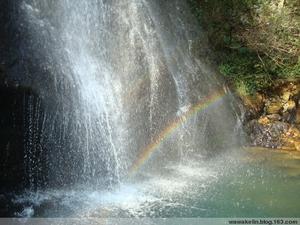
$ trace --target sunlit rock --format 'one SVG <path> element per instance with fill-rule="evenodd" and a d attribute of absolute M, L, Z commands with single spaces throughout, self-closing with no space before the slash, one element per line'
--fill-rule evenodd
<path fill-rule="evenodd" d="M 281 101 L 278 101 L 278 99 L 273 99 L 273 100 L 268 102 L 266 105 L 266 112 L 269 114 L 276 114 L 280 113 L 281 109 L 282 109 L 282 105 Z"/>
<path fill-rule="evenodd" d="M 281 97 L 283 100 L 287 102 L 290 98 L 292 94 L 290 91 L 286 91 L 286 93 L 285 91 Z"/>
<path fill-rule="evenodd" d="M 266 125 L 270 123 L 271 122 L 269 118 L 267 116 L 263 116 L 259 118 L 258 121 L 259 124 Z"/>
<path fill-rule="evenodd" d="M 280 121 L 282 118 L 282 116 L 278 114 L 269 114 L 271 115 L 266 115 L 267 118 L 271 121 Z"/>
<path fill-rule="evenodd" d="M 286 102 L 283 106 L 283 112 L 289 111 L 295 108 L 296 106 L 295 102 L 292 100 L 290 100 Z"/>

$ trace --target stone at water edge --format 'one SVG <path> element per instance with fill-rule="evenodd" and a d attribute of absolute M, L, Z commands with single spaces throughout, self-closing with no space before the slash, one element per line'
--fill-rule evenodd
<path fill-rule="evenodd" d="M 281 135 L 281 139 L 283 144 L 282 149 L 293 151 L 300 151 L 300 132 L 298 128 L 292 126 L 288 129 L 289 130 Z"/>
<path fill-rule="evenodd" d="M 250 140 L 252 145 L 261 147 L 281 149 L 287 151 L 300 151 L 300 133 L 299 129 L 287 123 L 278 121 L 271 121 L 267 116 L 263 116 L 259 119 L 250 121 L 247 126 L 247 130 L 250 136 Z"/>
<path fill-rule="evenodd" d="M 277 121 L 264 124 L 258 122 L 258 120 L 251 120 L 246 126 L 246 132 L 249 134 L 251 145 L 269 148 L 279 148 L 282 146 L 281 135 L 286 132 L 287 132 L 290 126 L 288 123 Z"/>
<path fill-rule="evenodd" d="M 300 151 L 300 141 L 298 141 L 294 143 L 295 147 L 297 151 Z"/>
<path fill-rule="evenodd" d="M 294 138 L 300 138 L 300 133 L 299 129 L 298 129 L 295 127 L 289 127 L 291 128 L 287 131 L 286 135 L 287 135 Z"/>
<path fill-rule="evenodd" d="M 252 113 L 252 117 L 249 117 L 248 123 L 246 123 L 246 129 L 250 137 L 252 145 L 263 147 L 281 149 L 287 151 L 300 151 L 300 132 L 297 128 L 298 125 L 300 129 L 300 82 L 281 82 L 274 86 L 273 90 L 269 92 L 269 95 L 264 95 L 264 99 L 262 102 L 258 101 L 264 110 L 256 111 L 252 110 L 255 103 L 249 106 L 249 104 L 244 104 L 248 111 L 248 112 Z M 246 103 L 250 103 L 248 98 Z M 252 97 L 251 100 L 256 99 Z M 242 98 L 243 101 L 246 98 Z"/>

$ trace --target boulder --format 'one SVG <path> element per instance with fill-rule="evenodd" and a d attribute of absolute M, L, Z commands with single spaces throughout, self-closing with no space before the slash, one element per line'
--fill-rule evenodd
<path fill-rule="evenodd" d="M 288 123 L 277 121 L 270 123 L 261 124 L 258 120 L 251 120 L 246 126 L 246 130 L 249 135 L 251 145 L 270 148 L 279 148 L 283 145 L 281 139 L 282 134 L 288 131 L 290 127 Z"/>
<path fill-rule="evenodd" d="M 279 121 L 271 121 L 266 115 L 257 120 L 253 120 L 248 123 L 246 127 L 246 131 L 248 132 L 250 139 L 250 144 L 254 146 L 264 147 L 269 148 L 274 148 L 291 151 L 300 151 L 300 130 L 288 123 Z"/>
<path fill-rule="evenodd" d="M 244 105 L 250 113 L 250 114 L 254 114 L 254 115 L 259 113 L 263 110 L 265 101 L 265 96 L 263 94 L 257 93 L 253 95 L 244 95 L 240 96 Z"/>
<path fill-rule="evenodd" d="M 258 119 L 258 123 L 262 125 L 266 125 L 270 123 L 271 121 L 267 116 L 263 116 Z"/>
<path fill-rule="evenodd" d="M 251 97 L 243 98 L 244 104 L 248 112 L 252 113 L 252 117 L 245 118 L 248 122 L 246 122 L 245 129 L 249 136 L 251 145 L 270 148 L 275 148 L 292 151 L 300 151 L 300 81 L 289 81 L 283 80 L 276 82 L 272 89 L 268 91 L 268 94 L 257 94 Z"/>
<path fill-rule="evenodd" d="M 288 130 L 287 132 L 283 133 L 281 138 L 284 146 L 291 146 L 291 149 L 289 150 L 295 150 L 300 151 L 300 132 L 298 128 L 291 126 Z"/>
<path fill-rule="evenodd" d="M 296 103 L 292 100 L 290 100 L 286 102 L 283 106 L 283 112 L 290 111 L 294 109 L 295 109 L 296 105 Z"/>
<path fill-rule="evenodd" d="M 283 92 L 283 94 L 281 95 L 281 99 L 286 102 L 289 100 L 292 95 L 293 94 L 289 91 L 287 91 Z"/>
<path fill-rule="evenodd" d="M 269 114 L 279 114 L 283 106 L 281 101 L 278 99 L 272 99 L 266 103 L 266 113 Z"/>
<path fill-rule="evenodd" d="M 267 118 L 271 121 L 280 121 L 282 118 L 282 116 L 278 114 L 269 114 L 271 115 L 266 115 Z"/>
<path fill-rule="evenodd" d="M 292 97 L 300 93 L 300 85 L 299 81 L 287 82 L 283 80 L 281 81 L 283 82 L 279 82 L 274 88 L 274 92 L 278 93 L 281 97 L 283 99 L 287 101 Z M 289 97 L 288 99 L 286 98 Z"/>

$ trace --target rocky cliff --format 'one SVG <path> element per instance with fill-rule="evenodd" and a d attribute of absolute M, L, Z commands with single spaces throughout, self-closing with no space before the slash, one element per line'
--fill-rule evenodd
<path fill-rule="evenodd" d="M 278 80 L 274 86 L 269 90 L 268 90 L 263 93 L 259 93 L 249 96 L 240 96 L 246 110 L 244 126 L 247 133 L 248 133 L 250 145 L 255 146 L 292 151 L 300 151 L 300 81 L 294 80 L 295 81 L 282 80 Z"/>

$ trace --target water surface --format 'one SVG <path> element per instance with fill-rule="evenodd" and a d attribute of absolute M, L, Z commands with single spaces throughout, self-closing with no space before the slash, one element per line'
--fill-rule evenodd
<path fill-rule="evenodd" d="M 30 217 L 102 217 L 116 218 L 139 217 L 167 218 L 174 217 L 299 217 L 300 207 L 299 195 L 300 183 L 300 154 L 261 149 L 255 149 L 247 150 L 243 149 L 243 154 L 235 153 L 220 156 L 216 159 L 202 161 L 198 159 L 193 161 L 185 162 L 175 165 L 168 162 L 159 173 L 152 169 L 142 168 L 138 174 L 114 189 L 109 191 L 86 187 L 77 187 L 72 190 L 49 190 L 34 192 L 28 192 L 15 196 L 13 202 L 16 205 L 22 206 L 15 216 Z"/>

